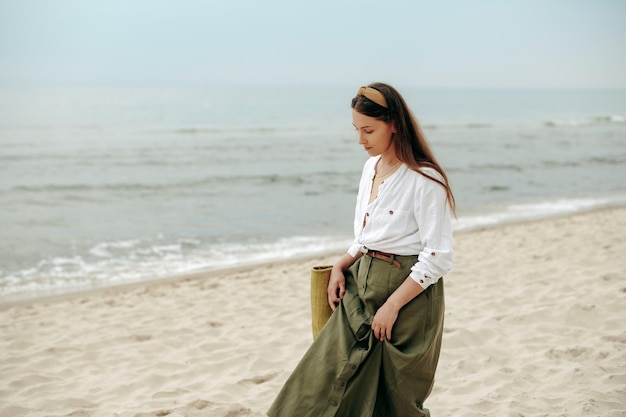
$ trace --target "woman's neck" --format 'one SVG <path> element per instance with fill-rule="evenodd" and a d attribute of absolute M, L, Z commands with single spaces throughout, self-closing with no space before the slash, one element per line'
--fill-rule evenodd
<path fill-rule="evenodd" d="M 381 157 L 378 163 L 379 167 L 381 164 L 385 167 L 389 167 L 397 165 L 400 161 L 398 157 L 396 156 L 394 152 L 389 152 L 387 153 L 381 154 Z"/>
<path fill-rule="evenodd" d="M 402 162 L 393 154 L 391 155 L 382 155 L 376 165 L 376 175 L 380 176 L 388 174 L 396 169 Z"/>

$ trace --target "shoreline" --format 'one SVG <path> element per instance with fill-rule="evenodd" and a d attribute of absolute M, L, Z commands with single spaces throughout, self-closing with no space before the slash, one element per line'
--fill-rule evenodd
<path fill-rule="evenodd" d="M 213 279 L 221 275 L 246 272 L 262 266 L 298 263 L 309 263 L 319 259 L 324 259 L 335 256 L 340 257 L 343 251 L 330 250 L 313 255 L 301 255 L 288 258 L 246 263 L 239 265 L 201 270 L 162 277 L 87 288 L 72 291 L 20 297 L 8 297 L 4 300 L 0 299 L 0 311 L 16 307 L 25 306 L 35 303 L 51 303 L 63 301 L 73 298 L 130 290 L 140 287 L 174 283 L 180 281 L 199 279 Z M 597 212 L 625 209 L 625 204 L 612 204 L 604 206 L 598 206 L 585 209 L 579 209 L 573 212 L 547 215 L 537 218 L 526 218 L 507 220 L 498 223 L 468 227 L 453 231 L 455 236 L 484 230 L 497 229 L 513 225 L 540 222 L 547 222 L 557 219 Z"/>
<path fill-rule="evenodd" d="M 335 255 L 295 259 L 185 276 L 163 281 L 104 289 L 23 304 L 0 310 L 0 351 L 0 417 L 67 415 L 91 417 L 152 417 L 171 415 L 226 417 L 262 417 L 311 342 L 310 266 L 335 261 Z M 446 309 L 443 346 L 433 391 L 425 404 L 435 416 L 509 415 L 513 413 L 558 417 L 564 415 L 621 417 L 626 406 L 626 326 L 623 320 L 626 309 L 626 206 L 461 232 L 455 235 L 455 268 L 445 277 Z"/>
<path fill-rule="evenodd" d="M 223 275 L 229 275 L 251 271 L 256 268 L 263 267 L 305 263 L 313 262 L 317 259 L 324 259 L 333 256 L 339 256 L 343 252 L 329 251 L 318 255 L 310 256 L 301 256 L 273 261 L 265 261 L 221 268 L 210 269 L 174 275 L 158 278 L 141 280 L 110 285 L 104 285 L 99 287 L 82 289 L 74 291 L 8 300 L 0 300 L 0 311 L 16 307 L 22 307 L 37 303 L 51 303 L 67 301 L 76 298 L 102 295 L 133 290 L 138 288 L 174 284 L 178 282 L 194 280 L 216 279 Z"/>

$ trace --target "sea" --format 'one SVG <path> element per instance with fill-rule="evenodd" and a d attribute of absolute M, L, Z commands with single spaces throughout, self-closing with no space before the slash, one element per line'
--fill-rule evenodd
<path fill-rule="evenodd" d="M 352 219 L 360 174 L 367 155 L 357 141 L 351 118 L 350 101 L 357 89 L 352 86 L 319 87 L 315 86 L 211 86 L 175 88 L 174 87 L 0 87 L 0 302 L 18 300 L 233 267 L 343 251 L 352 240 Z M 448 174 L 457 202 L 455 232 L 626 204 L 626 90 L 433 89 L 399 88 L 421 125 L 435 155 Z"/>

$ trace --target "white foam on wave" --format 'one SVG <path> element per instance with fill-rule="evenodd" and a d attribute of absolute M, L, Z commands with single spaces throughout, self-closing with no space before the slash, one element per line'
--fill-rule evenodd
<path fill-rule="evenodd" d="M 543 125 L 550 127 L 582 127 L 606 124 L 620 124 L 626 122 L 626 118 L 622 115 L 617 115 L 613 114 L 613 115 L 590 117 L 558 119 L 547 120 Z"/>
<path fill-rule="evenodd" d="M 614 196 L 616 197 L 596 198 L 585 198 L 569 199 L 565 198 L 531 203 L 509 205 L 500 209 L 495 209 L 492 211 L 474 215 L 462 216 L 455 220 L 454 225 L 454 230 L 467 230 L 498 225 L 498 224 L 539 219 L 565 215 L 597 208 L 626 204 L 626 196 Z"/>
<path fill-rule="evenodd" d="M 97 243 L 82 256 L 76 255 L 42 260 L 35 266 L 8 273 L 0 270 L 0 300 L 28 298 L 140 281 L 146 281 L 189 273 L 222 269 L 237 266 L 269 262 L 345 250 L 351 244 L 351 238 L 335 236 L 300 236 L 284 238 L 269 242 L 221 243 L 204 245 L 197 238 L 182 238 L 174 242 L 168 241 L 161 235 L 154 239 L 134 239 Z M 458 231 L 489 227 L 505 223 L 558 216 L 613 205 L 626 205 L 626 196 L 599 198 L 558 199 L 521 204 L 513 204 L 477 214 L 461 216 L 453 222 L 454 230 Z"/>
<path fill-rule="evenodd" d="M 200 241 L 192 238 L 181 239 L 174 243 L 165 243 L 136 240 L 105 242 L 100 243 L 91 248 L 84 256 L 58 257 L 40 261 L 37 266 L 10 273 L 0 278 L 0 299 L 11 300 L 89 289 L 133 282 L 163 278 L 188 273 L 223 269 L 235 266 L 254 264 L 326 253 L 347 248 L 351 244 L 350 240 L 330 236 L 314 237 L 300 236 L 280 239 L 274 242 L 217 244 L 200 247 Z"/>

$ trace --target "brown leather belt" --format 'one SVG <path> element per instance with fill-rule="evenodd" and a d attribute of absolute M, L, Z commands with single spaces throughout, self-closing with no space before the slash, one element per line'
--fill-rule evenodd
<path fill-rule="evenodd" d="M 382 260 L 391 264 L 399 268 L 401 268 L 401 267 L 400 263 L 396 260 L 394 259 L 396 255 L 392 254 L 378 251 L 374 251 L 370 250 L 369 251 L 365 253 L 365 255 L 378 259 Z"/>

